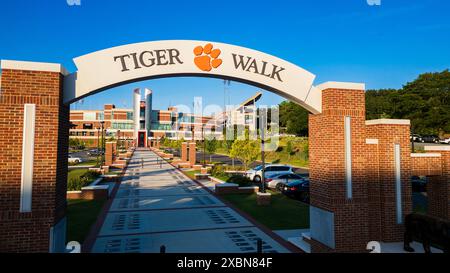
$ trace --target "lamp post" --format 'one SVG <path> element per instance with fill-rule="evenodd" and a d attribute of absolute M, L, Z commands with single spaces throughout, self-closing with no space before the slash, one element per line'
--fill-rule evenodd
<path fill-rule="evenodd" d="M 99 163 L 99 157 L 100 147 L 99 149 L 100 145 L 100 127 L 97 127 L 97 157 L 96 162 L 97 160 L 97 166 Z"/>
<path fill-rule="evenodd" d="M 266 113 L 264 110 L 260 109 L 260 116 L 259 114 L 260 120 L 260 127 L 261 147 L 261 158 L 262 162 L 261 177 L 261 191 L 262 193 L 266 193 L 265 184 L 265 154 L 264 150 L 265 146 L 265 129 Z"/>
<path fill-rule="evenodd" d="M 104 130 L 104 123 L 106 122 L 102 121 L 100 122 L 101 124 L 102 140 L 102 155 L 101 166 L 103 166 L 104 162 L 105 149 L 105 145 Z"/>
<path fill-rule="evenodd" d="M 117 141 L 119 149 L 121 148 L 120 134 L 120 130 L 117 130 L 117 138 L 118 140 Z"/>
<path fill-rule="evenodd" d="M 207 166 L 206 165 L 205 156 L 205 143 L 206 145 L 205 141 L 204 132 L 204 128 L 205 124 L 202 123 L 202 132 L 203 148 L 203 167 Z M 211 165 L 211 162 L 210 163 Z"/>

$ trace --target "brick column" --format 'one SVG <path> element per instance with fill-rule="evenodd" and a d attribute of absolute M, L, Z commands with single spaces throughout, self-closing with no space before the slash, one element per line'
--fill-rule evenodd
<path fill-rule="evenodd" d="M 187 162 L 188 160 L 188 144 L 187 142 L 183 142 L 181 145 L 181 159 L 183 162 Z"/>
<path fill-rule="evenodd" d="M 322 114 L 309 116 L 310 191 L 311 205 L 310 209 L 311 235 L 311 252 L 360 252 L 365 250 L 369 238 L 368 223 L 368 187 L 366 182 L 365 117 L 365 96 L 363 84 L 343 83 L 326 83 L 317 87 L 322 93 Z"/>
<path fill-rule="evenodd" d="M 412 204 L 411 175 L 412 173 L 410 139 L 410 120 L 403 120 L 381 119 L 367 121 L 367 137 L 377 139 L 377 154 L 367 154 L 369 164 L 373 159 L 378 159 L 378 177 L 373 175 L 368 177 L 368 182 L 376 184 L 373 188 L 378 188 L 378 190 L 369 192 L 369 198 L 371 201 L 371 210 L 375 211 L 378 210 L 380 214 L 370 215 L 370 226 L 379 228 L 376 233 L 372 233 L 371 240 L 379 240 L 385 242 L 403 241 L 403 231 L 404 217 L 412 212 Z M 397 185 L 396 144 L 399 152 L 400 166 L 400 183 Z M 400 191 L 396 191 L 399 187 Z"/>
<path fill-rule="evenodd" d="M 114 160 L 114 142 L 106 142 L 105 145 L 105 166 L 110 166 L 113 164 Z"/>
<path fill-rule="evenodd" d="M 196 163 L 196 143 L 194 142 L 190 143 L 189 144 L 189 162 L 191 166 L 195 165 Z"/>
<path fill-rule="evenodd" d="M 63 251 L 65 247 L 65 226 L 69 119 L 69 107 L 62 104 L 62 86 L 64 70 L 59 64 L 52 64 L 9 61 L 2 61 L 0 101 L 0 142 L 2 146 L 0 153 L 0 252 L 36 252 Z"/>
<path fill-rule="evenodd" d="M 429 177 L 427 186 L 428 204 L 428 212 L 430 215 L 450 220 L 450 147 L 443 146 L 439 147 L 435 146 L 429 146 L 424 148 L 426 149 L 424 150 L 431 151 L 442 154 L 441 155 L 442 176 L 433 176 Z"/>

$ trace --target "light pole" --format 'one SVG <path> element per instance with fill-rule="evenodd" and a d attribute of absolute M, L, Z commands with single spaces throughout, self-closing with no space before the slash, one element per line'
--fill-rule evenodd
<path fill-rule="evenodd" d="M 97 127 L 97 166 L 99 163 L 99 156 L 100 150 L 99 145 L 100 147 L 100 127 Z"/>
<path fill-rule="evenodd" d="M 266 193 L 265 184 L 265 154 L 264 150 L 265 146 L 265 127 L 266 115 L 265 117 L 266 112 L 265 111 L 261 111 L 263 109 L 260 109 L 260 116 L 259 114 L 260 119 L 260 123 L 259 121 L 260 127 L 261 147 L 261 158 L 262 162 L 261 177 L 261 191 L 262 193 Z"/>
<path fill-rule="evenodd" d="M 117 139 L 119 150 L 121 147 L 120 134 L 120 130 L 117 130 L 117 137 L 118 141 Z"/>
<path fill-rule="evenodd" d="M 205 158 L 205 141 L 204 132 L 204 128 L 205 124 L 202 124 L 202 132 L 203 148 L 203 167 L 207 166 L 206 165 Z"/>
<path fill-rule="evenodd" d="M 102 155 L 101 166 L 103 166 L 104 162 L 105 150 L 105 146 L 104 129 L 104 123 L 106 122 L 102 121 L 100 122 L 101 124 L 102 140 Z"/>

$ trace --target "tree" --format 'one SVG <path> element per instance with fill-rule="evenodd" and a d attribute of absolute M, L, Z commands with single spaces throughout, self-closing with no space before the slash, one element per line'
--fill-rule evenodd
<path fill-rule="evenodd" d="M 299 136 L 307 136 L 308 132 L 308 111 L 303 108 L 297 104 L 293 102 L 289 101 L 283 101 L 279 106 L 279 115 L 280 127 L 285 128 L 285 133 L 293 134 Z"/>
<path fill-rule="evenodd" d="M 216 152 L 218 144 L 218 143 L 215 137 L 211 138 L 213 139 L 206 138 L 208 139 L 205 139 L 205 147 L 206 151 L 210 154 L 210 162 L 212 162 L 212 154 Z"/>
<path fill-rule="evenodd" d="M 288 160 L 290 163 L 290 158 L 293 152 L 293 148 L 292 143 L 289 139 L 289 141 L 287 141 L 286 147 L 286 151 L 288 155 Z"/>
<path fill-rule="evenodd" d="M 254 161 L 258 158 L 260 151 L 260 142 L 258 141 L 246 140 L 235 140 L 230 151 L 230 155 L 231 157 L 240 159 L 243 163 L 246 170 L 250 163 Z"/>

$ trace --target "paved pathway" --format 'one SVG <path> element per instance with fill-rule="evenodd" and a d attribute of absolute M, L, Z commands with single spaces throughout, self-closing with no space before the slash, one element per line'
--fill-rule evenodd
<path fill-rule="evenodd" d="M 288 250 L 215 197 L 169 164 L 165 162 L 161 165 L 156 162 L 162 160 L 154 153 L 150 151 L 136 151 L 130 163 L 125 176 L 107 214 L 104 222 L 93 246 L 92 252 L 102 253 L 131 252 L 158 253 L 162 244 L 166 247 L 166 253 L 247 253 L 256 252 L 256 242 L 259 237 L 263 242 L 263 252 L 269 253 L 280 252 L 288 252 Z M 144 158 L 144 168 L 141 167 L 141 158 Z"/>

